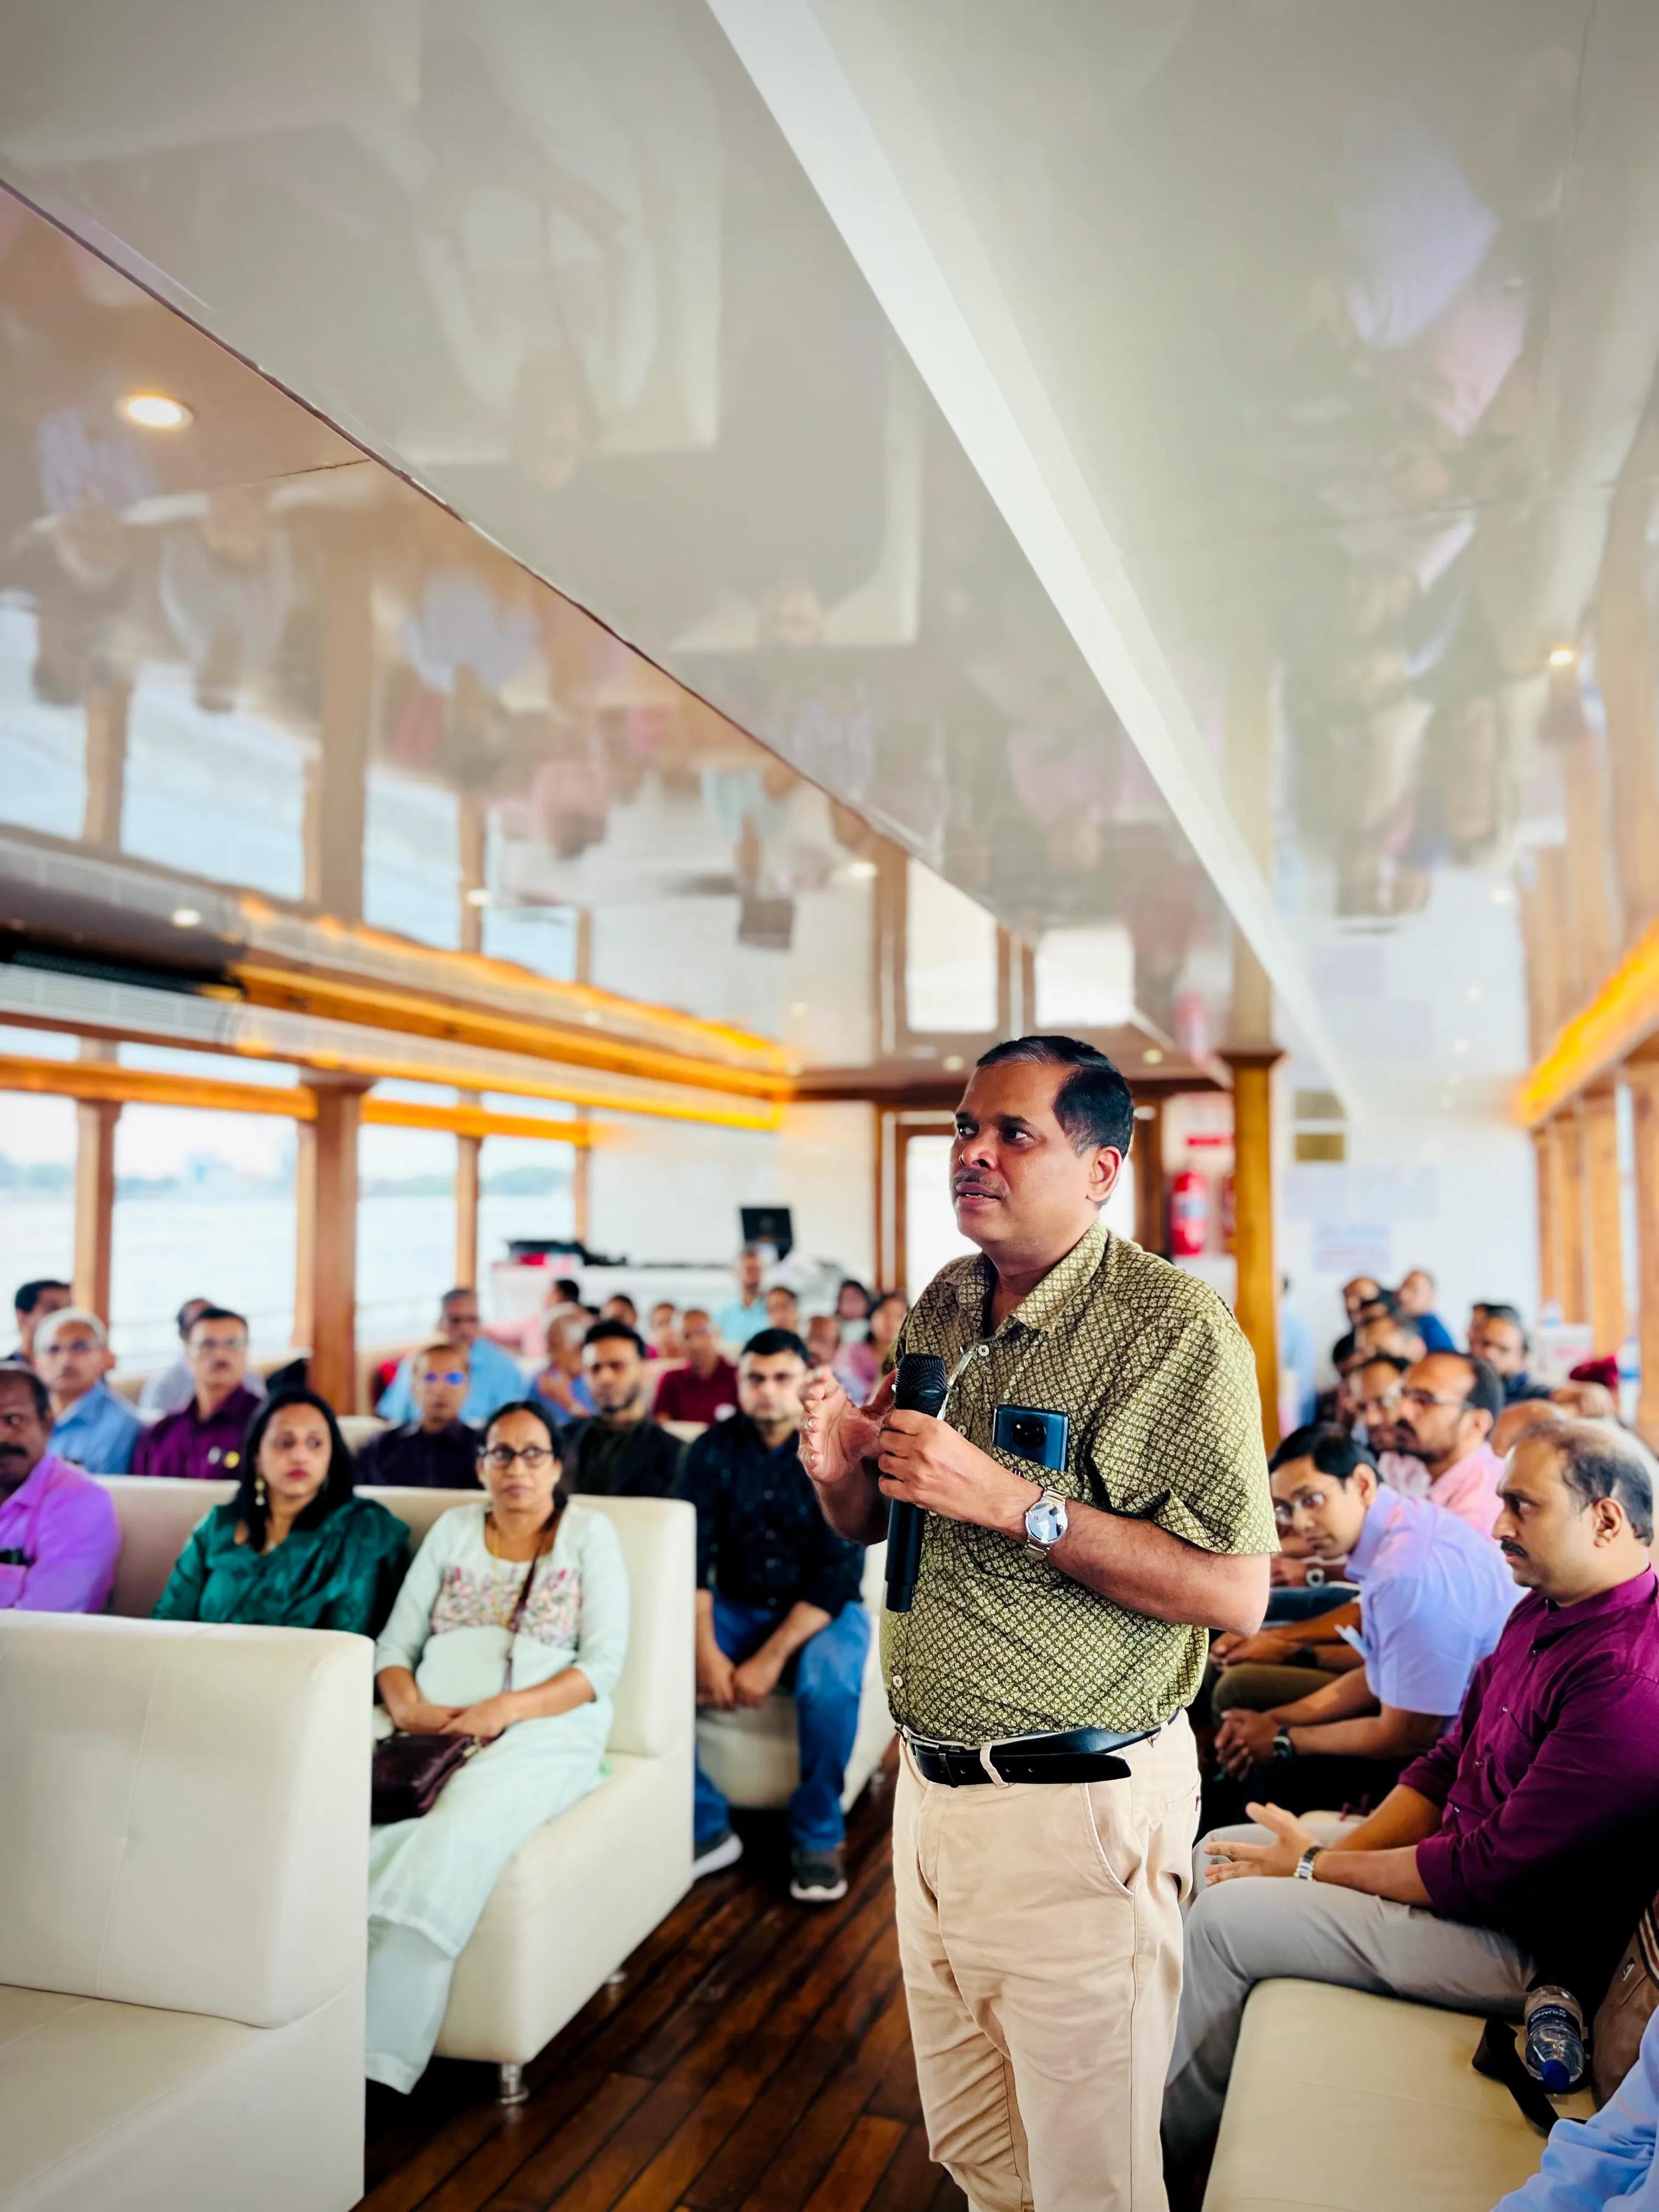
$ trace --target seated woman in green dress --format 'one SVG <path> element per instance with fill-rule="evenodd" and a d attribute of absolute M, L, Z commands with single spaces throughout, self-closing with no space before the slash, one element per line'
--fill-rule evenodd
<path fill-rule="evenodd" d="M 545 1407 L 526 1401 L 501 1408 L 489 1420 L 477 1465 L 488 1497 L 448 1510 L 428 1529 L 376 1650 L 377 1684 L 392 1726 L 411 1734 L 447 1732 L 482 1740 L 485 1747 L 449 1778 L 428 1814 L 371 1829 L 367 2072 L 371 2078 L 406 2094 L 422 2074 L 440 2034 L 456 1959 L 469 1941 L 501 1871 L 531 1834 L 599 1784 L 615 1690 L 627 1653 L 629 1598 L 626 1566 L 613 1525 L 596 1506 L 565 1497 L 557 1436 Z"/>
<path fill-rule="evenodd" d="M 243 1477 L 235 1498 L 210 1510 L 195 1528 L 153 1613 L 155 1619 L 331 1629 L 372 1636 L 384 1625 L 408 1565 L 409 1533 L 404 1524 L 376 1502 L 354 1495 L 353 1461 L 327 1401 L 310 1391 L 299 1391 L 263 1401 L 250 1421 L 242 1456 Z"/>

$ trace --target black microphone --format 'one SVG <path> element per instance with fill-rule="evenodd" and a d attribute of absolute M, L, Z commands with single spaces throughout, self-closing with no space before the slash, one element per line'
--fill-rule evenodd
<path fill-rule="evenodd" d="M 905 1613 L 910 1610 L 919 1575 L 924 1528 L 923 1509 L 896 1499 L 890 1503 L 886 1569 L 886 1601 L 889 1611 Z M 925 1353 L 908 1353 L 897 1363 L 893 1404 L 896 1410 L 912 1410 L 938 1417 L 949 1391 L 945 1364 L 940 1356 Z"/>

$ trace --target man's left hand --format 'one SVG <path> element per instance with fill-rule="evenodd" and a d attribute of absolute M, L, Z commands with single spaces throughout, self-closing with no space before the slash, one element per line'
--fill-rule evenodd
<path fill-rule="evenodd" d="M 1243 1777 L 1255 1765 L 1270 1761 L 1279 1723 L 1267 1714 L 1235 1707 L 1225 1713 L 1215 1735 L 1216 1755 L 1230 1775 Z"/>
<path fill-rule="evenodd" d="M 1042 1495 L 1042 1486 L 1015 1475 L 939 1418 L 913 1410 L 891 1410 L 883 1422 L 877 1455 L 883 1494 L 950 1519 L 994 1529 L 1017 1540 L 1024 1538 L 1024 1514 Z"/>
<path fill-rule="evenodd" d="M 775 1658 L 763 1647 L 733 1669 L 732 1688 L 738 1708 L 759 1706 L 776 1687 L 783 1670 L 783 1662 Z"/>
<path fill-rule="evenodd" d="M 1205 1846 L 1211 1863 L 1206 1869 L 1206 1881 L 1210 1885 L 1223 1881 L 1260 1876 L 1285 1878 L 1292 1875 L 1304 1851 L 1318 1844 L 1318 1838 L 1293 1815 L 1274 1805 L 1250 1802 L 1246 1808 L 1251 1820 L 1271 1832 L 1273 1841 L 1260 1843 L 1212 1837 Z"/>

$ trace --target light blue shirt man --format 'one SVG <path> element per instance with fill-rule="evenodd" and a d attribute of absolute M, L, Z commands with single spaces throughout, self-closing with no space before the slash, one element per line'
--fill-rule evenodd
<path fill-rule="evenodd" d="M 1600 2212 L 1614 2203 L 1634 2212 L 1659 2212 L 1659 2180 L 1655 2172 L 1656 2130 L 1659 2127 L 1659 2012 L 1649 2020 L 1634 2065 L 1608 2103 L 1585 2124 L 1560 2120 L 1552 2131 L 1538 2172 L 1518 2191 L 1504 2197 L 1495 2212 Z"/>
<path fill-rule="evenodd" d="M 751 1338 L 769 1326 L 764 1293 L 757 1292 L 753 1303 L 745 1303 L 742 1298 L 732 1299 L 719 1309 L 713 1317 L 717 1335 L 721 1344 L 743 1348 Z"/>
<path fill-rule="evenodd" d="M 1361 1589 L 1362 1633 L 1352 1639 L 1364 1656 L 1370 1690 L 1383 1705 L 1417 1714 L 1453 1716 L 1460 1711 L 1474 1669 L 1493 1649 L 1521 1593 L 1497 1544 L 1437 1504 L 1381 1488 L 1370 1505 L 1358 1540 L 1349 1556 L 1347 1573 Z"/>
<path fill-rule="evenodd" d="M 526 1386 L 521 1369 L 509 1352 L 481 1334 L 468 1346 L 470 1383 L 459 1419 L 481 1431 L 491 1416 L 503 1406 L 526 1395 Z M 404 1358 L 375 1410 L 383 1420 L 399 1425 L 416 1419 L 410 1358 Z"/>
<path fill-rule="evenodd" d="M 130 1473 L 136 1445 L 144 1425 L 130 1407 L 100 1379 L 73 1402 L 55 1419 L 51 1434 L 51 1449 L 57 1456 L 88 1474 L 125 1474 Z"/>

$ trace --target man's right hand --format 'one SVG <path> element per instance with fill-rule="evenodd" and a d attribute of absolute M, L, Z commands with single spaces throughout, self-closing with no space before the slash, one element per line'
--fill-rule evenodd
<path fill-rule="evenodd" d="M 863 1462 L 873 1458 L 878 1447 L 882 1420 L 892 1398 L 892 1378 L 885 1378 L 868 1407 L 854 1407 L 841 1382 L 827 1369 L 815 1372 L 803 1389 L 800 1457 L 809 1476 L 814 1482 L 834 1484 L 842 1480 Z"/>
<path fill-rule="evenodd" d="M 699 1649 L 696 1660 L 696 1704 L 728 1711 L 737 1705 L 734 1662 L 717 1646 L 708 1650 Z"/>
<path fill-rule="evenodd" d="M 1279 1664 L 1286 1663 L 1304 1639 L 1301 1637 L 1292 1639 L 1276 1631 L 1261 1631 L 1248 1637 L 1229 1632 L 1216 1639 L 1210 1649 L 1210 1658 L 1221 1668 L 1246 1662 Z"/>

